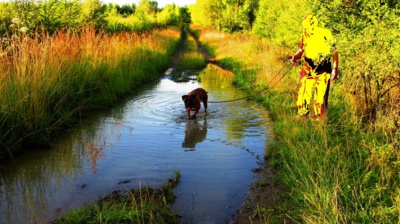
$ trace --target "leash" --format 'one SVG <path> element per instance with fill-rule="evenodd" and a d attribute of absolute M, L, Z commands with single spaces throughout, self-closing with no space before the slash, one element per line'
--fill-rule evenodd
<path fill-rule="evenodd" d="M 276 79 L 285 67 L 287 67 L 288 63 L 285 63 L 282 67 L 270 81 L 268 82 L 267 87 L 262 90 L 251 95 L 250 95 L 243 97 L 230 100 L 216 101 L 208 101 L 208 103 L 223 103 L 236 101 L 250 98 L 258 95 L 264 92 L 266 92 L 273 88 L 274 87 L 287 75 L 289 71 L 293 68 L 294 64 L 290 63 L 290 65 L 288 69 L 284 72 L 274 84 L 270 87 L 271 83 Z"/>

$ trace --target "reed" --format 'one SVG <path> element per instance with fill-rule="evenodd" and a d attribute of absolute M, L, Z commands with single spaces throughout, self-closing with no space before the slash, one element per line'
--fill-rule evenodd
<path fill-rule="evenodd" d="M 254 222 L 269 223 L 295 222 L 318 223 L 397 223 L 399 219 L 399 190 L 399 176 L 395 171 L 399 169 L 398 132 L 394 127 L 383 127 L 380 121 L 368 124 L 362 123 L 357 106 L 352 98 L 346 92 L 350 78 L 343 82 L 332 83 L 328 117 L 325 121 L 316 121 L 309 119 L 299 120 L 295 118 L 296 111 L 295 104 L 297 92 L 298 67 L 293 68 L 280 82 L 274 82 L 280 78 L 282 66 L 289 67 L 285 58 L 290 53 L 287 49 L 275 46 L 267 40 L 244 34 L 231 35 L 193 26 L 192 29 L 199 29 L 200 40 L 215 48 L 218 63 L 233 71 L 237 86 L 246 90 L 249 94 L 256 93 L 267 88 L 269 89 L 256 97 L 269 111 L 274 122 L 273 127 L 276 138 L 266 149 L 266 156 L 277 171 L 276 177 L 282 186 L 277 203 L 273 206 L 260 204 L 249 219 Z"/>
<path fill-rule="evenodd" d="M 0 138 L 0 156 L 10 155 L 21 148 L 25 144 L 42 144 L 47 145 L 59 131 L 76 124 L 79 115 L 110 105 L 123 96 L 130 93 L 140 84 L 151 81 L 159 77 L 168 65 L 172 53 L 176 50 L 180 33 L 177 28 L 157 30 L 140 35 L 128 32 L 122 32 L 111 35 L 96 31 L 90 27 L 86 27 L 78 32 L 62 31 L 50 37 L 44 33 L 38 33 L 33 37 L 29 37 L 21 33 L 16 33 L 8 39 L 10 44 L 0 51 L 0 69 L 1 73 L 0 82 L 0 129 L 2 134 Z"/>

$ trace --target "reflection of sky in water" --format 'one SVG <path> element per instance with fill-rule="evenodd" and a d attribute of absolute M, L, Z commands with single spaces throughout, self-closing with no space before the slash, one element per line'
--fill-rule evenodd
<path fill-rule="evenodd" d="M 209 101 L 216 101 L 244 97 L 237 89 L 226 87 L 229 80 L 218 77 L 217 70 L 213 70 L 210 77 L 203 75 L 201 82 L 175 83 L 168 79 L 162 79 L 155 85 L 145 88 L 134 97 L 107 111 L 103 111 L 82 122 L 82 127 L 68 134 L 50 149 L 42 149 L 30 150 L 15 159 L 15 163 L 4 164 L 7 170 L 0 170 L 0 223 L 29 223 L 30 221 L 47 222 L 65 213 L 66 209 L 90 202 L 115 190 L 134 188 L 140 185 L 158 186 L 173 175 L 176 168 L 181 174 L 181 181 L 175 191 L 177 198 L 173 208 L 183 216 L 184 222 L 207 223 L 223 223 L 229 220 L 240 206 L 249 186 L 255 177 L 251 170 L 256 167 L 261 160 L 267 139 L 266 112 L 253 102 L 244 100 L 227 103 L 210 103 L 206 117 L 202 107 L 197 119 L 187 121 L 181 96 L 200 86 L 209 91 Z"/>

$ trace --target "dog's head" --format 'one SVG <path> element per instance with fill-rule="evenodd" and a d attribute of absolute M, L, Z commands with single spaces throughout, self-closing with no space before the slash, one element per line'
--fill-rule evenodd
<path fill-rule="evenodd" d="M 182 97 L 182 101 L 183 99 L 185 106 L 185 108 L 187 111 L 192 110 L 190 109 L 194 107 L 194 103 L 196 98 L 196 95 L 183 95 Z"/>

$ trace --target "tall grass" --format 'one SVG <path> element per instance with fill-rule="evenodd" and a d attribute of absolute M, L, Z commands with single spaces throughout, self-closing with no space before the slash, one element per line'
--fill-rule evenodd
<path fill-rule="evenodd" d="M 126 32 L 110 35 L 96 31 L 89 26 L 77 32 L 63 31 L 51 36 L 38 32 L 33 39 L 18 32 L 8 38 L 9 44 L 0 51 L 0 130 L 2 134 L 0 138 L 0 157 L 18 151 L 25 144 L 48 144 L 54 136 L 62 130 L 75 124 L 83 112 L 89 112 L 106 107 L 122 96 L 131 92 L 142 83 L 152 81 L 161 75 L 163 70 L 167 67 L 171 56 L 176 49 L 179 39 L 180 32 L 176 27 L 162 30 L 155 30 L 142 35 Z"/>
<path fill-rule="evenodd" d="M 347 92 L 347 85 L 350 80 L 333 82 L 331 90 L 328 117 L 326 121 L 300 120 L 295 118 L 296 111 L 295 104 L 297 91 L 298 67 L 293 68 L 280 82 L 273 82 L 280 79 L 289 66 L 284 58 L 291 53 L 287 49 L 275 46 L 265 39 L 260 39 L 253 36 L 240 34 L 230 35 L 197 27 L 192 29 L 201 29 L 200 39 L 216 49 L 217 62 L 234 71 L 236 84 L 250 93 L 255 93 L 268 87 L 268 91 L 263 92 L 256 98 L 267 107 L 274 122 L 273 128 L 276 138 L 266 149 L 266 154 L 277 171 L 276 177 L 282 185 L 277 202 L 270 210 L 271 205 L 258 205 L 259 209 L 255 212 L 258 216 L 248 218 L 256 223 L 258 219 L 270 223 L 298 222 L 313 223 L 395 223 L 399 221 L 400 205 L 400 177 L 398 171 L 400 167 L 399 140 L 399 131 L 392 126 L 382 126 L 380 122 L 362 125 L 360 115 L 357 111 L 357 102 Z M 394 105 L 391 110 L 399 112 Z M 340 60 L 347 60 L 344 56 Z M 280 72 L 283 66 L 287 67 Z"/>
<path fill-rule="evenodd" d="M 199 69 L 206 67 L 206 63 L 205 59 L 197 47 L 194 39 L 193 36 L 189 35 L 184 47 L 186 49 L 185 50 L 182 54 L 179 62 L 178 69 L 182 70 Z"/>
<path fill-rule="evenodd" d="M 189 29 L 189 24 L 182 25 L 181 33 L 182 32 L 181 38 L 182 40 L 182 45 L 175 56 L 174 63 L 175 63 L 176 71 L 172 75 L 173 79 L 178 82 L 184 81 L 188 81 L 193 74 L 198 72 L 198 70 L 206 67 L 206 59 L 199 48 L 196 41 L 196 36 L 192 35 Z"/>

